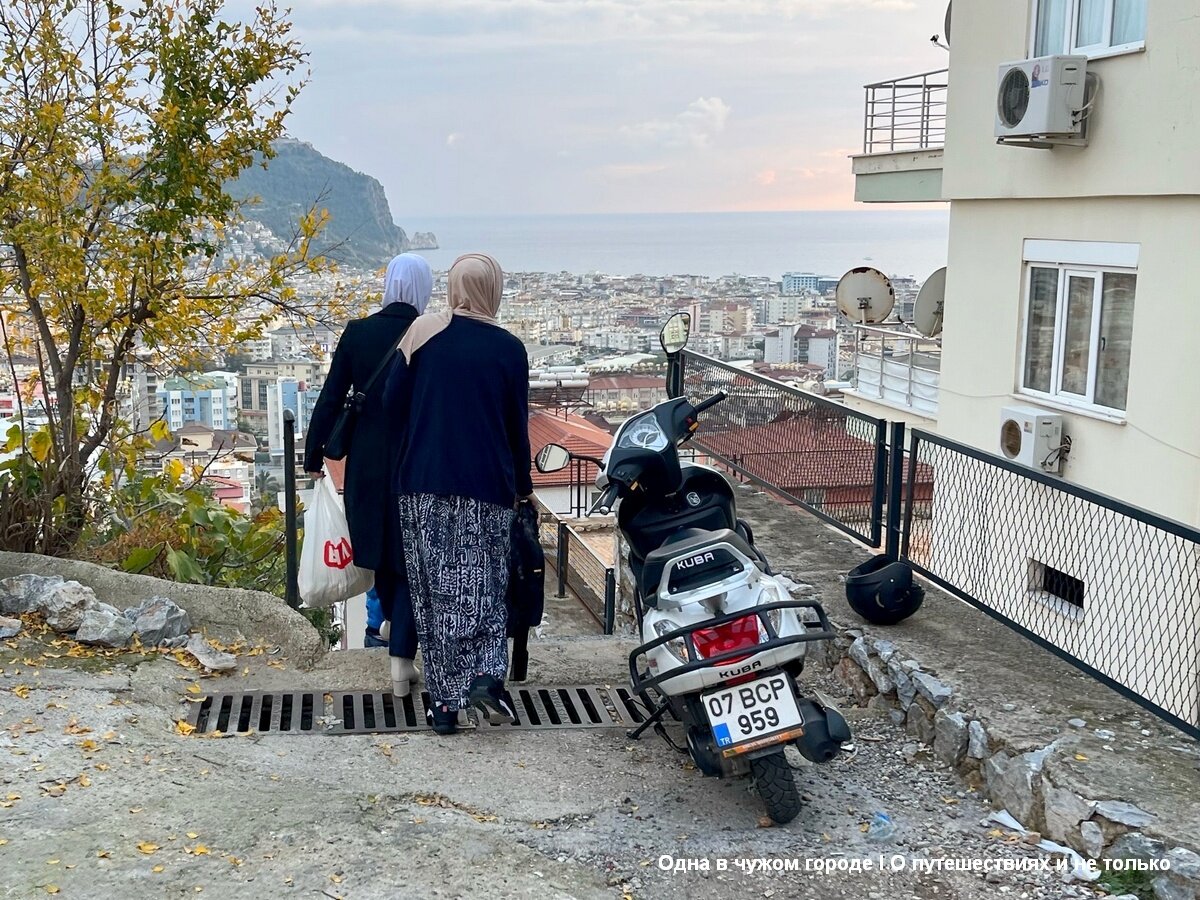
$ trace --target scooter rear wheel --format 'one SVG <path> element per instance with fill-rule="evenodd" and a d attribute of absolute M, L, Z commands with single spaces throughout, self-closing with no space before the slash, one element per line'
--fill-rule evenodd
<path fill-rule="evenodd" d="M 785 824 L 795 819 L 801 809 L 801 797 L 794 780 L 793 772 L 782 749 L 769 755 L 757 757 L 750 760 L 751 773 L 756 788 L 766 808 L 768 817 L 777 824 Z"/>

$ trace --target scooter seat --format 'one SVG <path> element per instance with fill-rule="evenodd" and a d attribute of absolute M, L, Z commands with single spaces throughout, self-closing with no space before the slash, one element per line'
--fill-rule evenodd
<path fill-rule="evenodd" d="M 686 529 L 676 534 L 672 539 L 646 556 L 639 578 L 640 592 L 647 606 L 655 606 L 655 595 L 667 564 L 673 559 L 693 553 L 698 554 L 714 545 L 727 544 L 750 559 L 757 560 L 758 555 L 752 546 L 736 531 L 729 529 L 714 530 Z"/>

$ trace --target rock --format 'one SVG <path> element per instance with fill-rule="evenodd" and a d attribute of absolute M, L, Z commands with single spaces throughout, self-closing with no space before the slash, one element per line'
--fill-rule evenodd
<path fill-rule="evenodd" d="M 1112 859 L 1133 859 L 1147 861 L 1161 858 L 1165 854 L 1166 846 L 1163 842 L 1149 837 L 1139 832 L 1128 832 L 1118 837 L 1110 847 L 1107 856 Z"/>
<path fill-rule="evenodd" d="M 967 758 L 982 760 L 987 757 L 989 744 L 987 733 L 982 723 L 977 720 L 972 720 L 968 727 L 968 739 Z"/>
<path fill-rule="evenodd" d="M 893 657 L 886 665 L 888 675 L 893 684 L 896 691 L 898 700 L 902 708 L 906 709 L 912 704 L 916 694 L 916 689 L 901 663 Z"/>
<path fill-rule="evenodd" d="M 924 698 L 918 697 L 909 708 L 906 729 L 907 733 L 915 737 L 923 743 L 933 745 L 935 736 L 934 716 L 936 712 Z"/>
<path fill-rule="evenodd" d="M 894 684 L 876 658 L 868 659 L 868 664 L 866 668 L 867 675 L 872 681 L 880 694 L 888 694 L 894 690 Z"/>
<path fill-rule="evenodd" d="M 918 693 L 932 703 L 935 708 L 939 708 L 950 699 L 952 692 L 948 686 L 927 673 L 917 672 L 910 677 Z"/>
<path fill-rule="evenodd" d="M 880 659 L 882 663 L 886 665 L 898 650 L 892 641 L 877 639 L 872 642 L 873 649 Z"/>
<path fill-rule="evenodd" d="M 143 643 L 149 646 L 157 646 L 165 641 L 187 635 L 192 627 L 187 613 L 171 600 L 163 597 L 154 597 L 143 603 L 133 618 L 135 629 Z"/>
<path fill-rule="evenodd" d="M 159 646 L 167 648 L 174 649 L 185 647 L 191 637 L 187 634 L 185 634 L 180 636 L 162 641 Z"/>
<path fill-rule="evenodd" d="M 1095 808 L 1095 802 L 1082 799 L 1073 792 L 1050 784 L 1043 784 L 1043 809 L 1046 834 L 1054 841 L 1069 845 L 1078 850 L 1082 850 L 1084 846 L 1080 838 L 1080 823 L 1090 818 Z"/>
<path fill-rule="evenodd" d="M 926 758 L 927 747 L 923 744 L 915 742 L 909 742 L 902 746 L 901 751 L 904 758 L 907 762 L 912 762 L 919 758 Z"/>
<path fill-rule="evenodd" d="M 883 713 L 890 713 L 892 710 L 892 704 L 889 698 L 881 694 L 877 694 L 871 697 L 867 704 L 867 708 Z"/>
<path fill-rule="evenodd" d="M 22 622 L 18 619 L 4 617 L 0 615 L 0 639 L 6 639 L 14 637 L 22 630 Z"/>
<path fill-rule="evenodd" d="M 906 715 L 904 711 L 896 709 L 892 709 L 889 713 L 889 718 L 893 724 L 899 726 L 904 724 L 906 719 Z"/>
<path fill-rule="evenodd" d="M 1159 900 L 1196 900 L 1200 895 L 1200 856 L 1184 848 L 1175 848 L 1166 854 L 1165 858 L 1171 868 L 1154 879 L 1155 897 Z"/>
<path fill-rule="evenodd" d="M 1080 718 L 1073 718 L 1068 720 L 1068 725 L 1078 729 L 1086 728 L 1087 722 Z"/>
<path fill-rule="evenodd" d="M 1097 802 L 1095 813 L 1105 818 L 1112 822 L 1134 828 L 1141 828 L 1153 823 L 1155 816 L 1132 804 L 1122 801 L 1109 800 Z"/>
<path fill-rule="evenodd" d="M 1102 830 L 1098 824 L 1090 820 L 1081 822 L 1079 829 L 1081 834 L 1083 850 L 1090 859 L 1100 859 L 1104 849 L 1104 838 Z"/>
<path fill-rule="evenodd" d="M 1043 757 L 1036 753 L 1027 753 L 1012 757 L 1003 750 L 986 759 L 982 768 L 987 790 L 994 806 L 1005 809 L 1025 827 L 1031 829 L 1038 828 L 1043 814 L 1041 792 L 1041 764 Z"/>
<path fill-rule="evenodd" d="M 87 611 L 95 607 L 98 601 L 92 589 L 74 581 L 66 581 L 59 584 L 51 586 L 36 599 L 36 610 L 42 612 L 48 625 L 59 634 L 74 632 L 79 628 Z"/>
<path fill-rule="evenodd" d="M 127 646 L 134 632 L 133 623 L 118 613 L 116 609 L 105 605 L 86 610 L 74 638 L 81 643 L 116 648 L 122 648 Z"/>
<path fill-rule="evenodd" d="M 1097 737 L 1105 741 L 1112 741 L 1116 738 L 1115 732 L 1105 729 L 1096 729 L 1094 732 Z"/>
<path fill-rule="evenodd" d="M 64 583 L 62 577 L 26 574 L 9 577 L 0 581 L 0 615 L 19 615 L 36 609 L 38 599 L 52 588 Z"/>
<path fill-rule="evenodd" d="M 206 641 L 202 635 L 195 634 L 190 637 L 185 647 L 186 651 L 194 657 L 206 668 L 212 671 L 228 671 L 237 667 L 236 657 L 231 654 L 215 649 Z"/>
<path fill-rule="evenodd" d="M 854 640 L 849 649 L 849 656 L 864 670 L 868 669 L 869 660 L 869 656 L 865 638 L 859 637 Z"/>
<path fill-rule="evenodd" d="M 968 740 L 968 724 L 962 713 L 939 709 L 934 717 L 934 751 L 938 758 L 947 765 L 956 768 L 961 762 L 966 752 Z"/>

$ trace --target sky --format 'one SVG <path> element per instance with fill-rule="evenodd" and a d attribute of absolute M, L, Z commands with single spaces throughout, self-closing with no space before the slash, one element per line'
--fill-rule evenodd
<path fill-rule="evenodd" d="M 293 136 L 383 183 L 395 217 L 404 225 L 425 216 L 838 209 L 854 208 L 849 155 L 861 149 L 863 84 L 945 67 L 949 56 L 929 39 L 942 31 L 946 0 L 291 0 L 297 36 L 311 53 L 311 82 L 299 97 L 288 128 Z"/>

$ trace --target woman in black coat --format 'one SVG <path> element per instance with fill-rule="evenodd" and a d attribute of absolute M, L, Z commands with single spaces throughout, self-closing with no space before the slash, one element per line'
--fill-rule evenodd
<path fill-rule="evenodd" d="M 382 405 L 385 375 L 376 380 L 357 419 L 346 463 L 344 498 L 355 564 L 375 571 L 376 586 L 385 618 L 391 621 L 389 640 L 394 694 L 405 697 L 419 674 L 413 663 L 418 643 L 405 573 L 404 559 L 391 480 L 398 455 L 392 435 L 395 424 Z M 413 321 L 424 311 L 432 293 L 432 273 L 426 260 L 410 253 L 395 257 L 388 266 L 383 303 L 378 313 L 349 322 L 336 348 L 329 373 L 311 417 L 306 440 L 304 468 L 318 478 L 324 466 L 324 449 L 350 390 L 364 387 L 386 356 L 392 354 Z"/>

